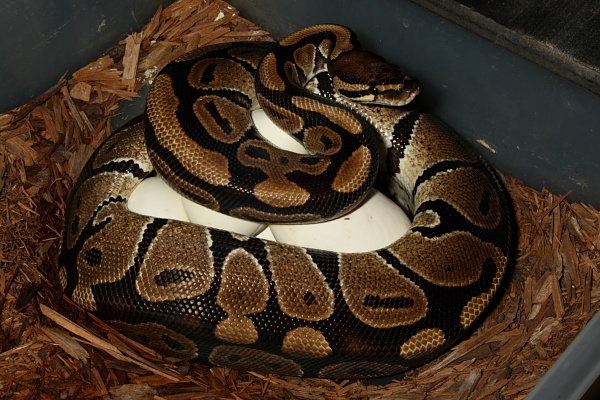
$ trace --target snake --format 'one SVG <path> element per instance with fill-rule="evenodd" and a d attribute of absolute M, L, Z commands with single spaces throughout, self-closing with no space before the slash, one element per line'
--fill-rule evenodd
<path fill-rule="evenodd" d="M 413 100 L 420 84 L 378 55 L 362 49 L 355 33 L 342 25 L 326 24 L 301 29 L 276 42 L 232 42 L 198 48 L 169 63 L 153 80 L 143 115 L 108 137 L 92 155 L 74 185 L 67 203 L 58 262 L 61 287 L 69 298 L 131 338 L 165 355 L 168 360 L 185 360 L 246 371 L 304 377 L 359 379 L 397 374 L 419 366 L 442 354 L 475 325 L 498 291 L 509 264 L 513 225 L 509 197 L 497 172 L 453 130 Z M 382 189 L 412 216 L 410 229 L 388 246 L 374 251 L 347 253 L 305 248 L 178 220 L 141 215 L 128 209 L 128 200 L 135 188 L 148 176 L 159 175 L 180 194 L 204 206 L 238 218 L 269 223 L 316 223 L 342 217 L 359 204 L 372 185 Z M 307 147 L 307 155 L 281 150 L 262 137 L 252 122 L 251 111 L 262 107 L 272 120 Z"/>

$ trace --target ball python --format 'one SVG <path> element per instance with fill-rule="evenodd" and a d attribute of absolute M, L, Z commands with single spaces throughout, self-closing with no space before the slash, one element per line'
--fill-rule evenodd
<path fill-rule="evenodd" d="M 143 118 L 113 134 L 92 155 L 75 184 L 68 202 L 59 258 L 59 278 L 64 291 L 74 301 L 133 338 L 173 358 L 257 372 L 309 377 L 362 378 L 394 374 L 416 367 L 442 353 L 473 325 L 489 304 L 506 271 L 512 237 L 509 198 L 492 168 L 448 127 L 411 101 L 418 91 L 417 83 L 375 54 L 362 50 L 354 32 L 339 25 L 318 25 L 295 32 L 275 44 L 252 42 L 220 44 L 197 49 L 168 64 L 153 82 Z M 127 208 L 128 197 L 143 178 L 158 173 L 182 194 L 206 206 L 237 217 L 270 222 L 300 223 L 331 219 L 350 211 L 375 181 L 412 214 L 412 225 L 408 232 L 381 250 L 359 253 L 339 253 L 293 246 L 175 220 L 138 215 Z M 299 155 L 278 149 L 261 139 L 250 118 L 250 110 L 260 106 L 309 149 L 310 155 Z"/>

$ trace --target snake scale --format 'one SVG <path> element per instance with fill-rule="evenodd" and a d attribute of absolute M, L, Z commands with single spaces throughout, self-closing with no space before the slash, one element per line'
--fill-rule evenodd
<path fill-rule="evenodd" d="M 378 56 L 362 50 L 353 32 L 337 24 L 308 27 L 274 43 L 242 42 L 215 45 L 195 50 L 170 63 L 154 80 L 143 118 L 110 136 L 90 158 L 75 185 L 68 204 L 59 260 L 59 277 L 65 293 L 76 302 L 131 337 L 175 358 L 258 372 L 309 377 L 362 378 L 394 374 L 422 364 L 444 351 L 479 318 L 500 285 L 509 259 L 512 220 L 507 194 L 491 167 L 434 116 L 410 102 L 418 91 L 418 84 Z M 127 199 L 145 177 L 158 173 L 183 195 L 208 207 L 233 216 L 257 221 L 299 223 L 332 219 L 353 209 L 376 179 L 413 217 L 410 231 L 383 249 L 361 253 L 339 253 L 298 247 L 175 220 L 138 215 L 127 208 Z M 281 150 L 262 140 L 251 122 L 250 111 L 260 106 L 280 125 L 306 146 L 310 154 L 301 155 Z"/>

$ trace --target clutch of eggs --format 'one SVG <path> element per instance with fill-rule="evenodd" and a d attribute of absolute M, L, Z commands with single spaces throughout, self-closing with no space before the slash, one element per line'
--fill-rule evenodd
<path fill-rule="evenodd" d="M 410 228 L 410 220 L 401 208 L 377 190 L 371 189 L 361 204 L 351 212 L 339 218 L 324 223 L 300 225 L 266 225 L 234 218 L 214 211 L 192 202 L 182 197 L 172 189 L 160 177 L 152 177 L 144 180 L 133 192 L 128 203 L 129 209 L 140 214 L 163 218 L 167 218 L 190 222 L 237 233 L 304 247 L 341 252 L 362 252 L 375 250 L 389 245 L 405 233 Z M 279 147 L 299 153 L 306 153 L 304 147 L 273 124 L 262 110 L 256 110 L 252 115 L 256 127 L 266 140 Z"/>

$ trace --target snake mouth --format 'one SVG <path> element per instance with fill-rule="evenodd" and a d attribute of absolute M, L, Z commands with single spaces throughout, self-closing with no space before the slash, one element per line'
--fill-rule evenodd
<path fill-rule="evenodd" d="M 356 90 L 338 89 L 337 92 L 341 95 L 350 100 L 357 103 L 370 104 L 398 107 L 408 105 L 420 92 L 418 81 L 408 77 L 407 79 L 400 83 L 372 84 L 361 90 Z"/>
<path fill-rule="evenodd" d="M 408 104 L 419 94 L 420 90 L 418 81 L 407 76 L 403 83 L 388 85 L 380 85 L 377 87 L 378 91 L 374 99 L 371 103 L 376 104 L 394 106 L 403 106 Z"/>

